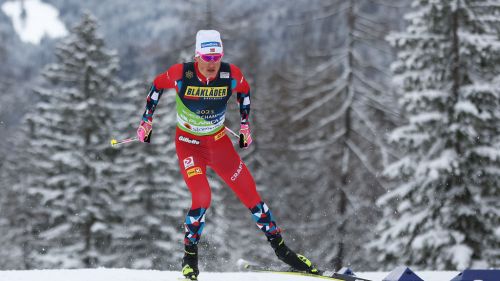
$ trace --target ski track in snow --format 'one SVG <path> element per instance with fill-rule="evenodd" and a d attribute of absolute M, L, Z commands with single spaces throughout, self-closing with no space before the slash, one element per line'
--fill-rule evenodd
<path fill-rule="evenodd" d="M 179 271 L 132 270 L 130 269 L 110 269 L 100 268 L 98 269 L 79 269 L 57 270 L 34 270 L 12 271 L 0 271 L 0 281 L 177 281 L 182 277 Z M 226 272 L 222 273 L 212 272 L 202 272 L 199 276 L 199 281 L 309 281 L 328 280 L 302 276 L 293 276 L 281 274 L 271 273 L 237 272 Z M 418 272 L 415 273 L 425 281 L 449 281 L 459 273 L 452 271 L 444 271 L 438 272 L 428 271 Z M 364 273 L 357 273 L 357 276 L 375 281 L 380 281 L 388 275 L 388 272 L 366 272 Z"/>

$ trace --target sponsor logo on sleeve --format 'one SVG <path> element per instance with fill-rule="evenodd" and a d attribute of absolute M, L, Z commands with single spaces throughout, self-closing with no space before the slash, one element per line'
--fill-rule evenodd
<path fill-rule="evenodd" d="M 183 160 L 184 168 L 187 169 L 194 166 L 194 160 L 192 156 L 188 157 Z"/>
<path fill-rule="evenodd" d="M 186 171 L 187 173 L 188 178 L 198 175 L 199 175 L 203 174 L 202 169 L 199 167 L 195 167 L 191 168 Z"/>

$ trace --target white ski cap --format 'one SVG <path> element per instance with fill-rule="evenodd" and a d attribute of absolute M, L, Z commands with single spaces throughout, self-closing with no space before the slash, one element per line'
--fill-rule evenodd
<path fill-rule="evenodd" d="M 221 38 L 219 32 L 215 30 L 199 30 L 196 35 L 196 45 L 195 56 L 199 56 L 201 54 L 208 54 L 212 53 L 223 54 L 223 47 Z"/>

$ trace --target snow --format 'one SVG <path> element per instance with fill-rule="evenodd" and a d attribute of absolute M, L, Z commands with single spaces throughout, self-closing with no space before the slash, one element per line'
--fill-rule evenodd
<path fill-rule="evenodd" d="M 419 113 L 409 117 L 409 121 L 414 124 L 417 123 L 419 124 L 434 121 L 441 120 L 443 119 L 443 115 L 441 112 L 435 111 L 433 112 L 425 112 Z"/>
<path fill-rule="evenodd" d="M 132 269 L 111 269 L 100 268 L 96 269 L 49 270 L 11 271 L 0 271 L 0 281 L 86 281 L 90 280 L 95 281 L 175 281 L 182 277 L 180 271 L 130 270 Z M 309 281 L 328 280 L 311 277 L 269 273 L 231 272 L 226 272 L 222 273 L 216 272 L 202 272 L 199 276 L 199 281 L 304 281 Z M 414 272 L 425 281 L 446 281 L 450 280 L 458 274 L 458 272 L 448 271 L 433 272 L 433 271 Z M 359 273 L 355 272 L 357 276 L 375 281 L 380 281 L 388 275 L 388 272 L 373 272 Z"/>
<path fill-rule="evenodd" d="M 93 224 L 91 228 L 91 231 L 95 233 L 100 231 L 104 231 L 108 229 L 108 226 L 106 224 L 99 222 L 97 222 Z"/>
<path fill-rule="evenodd" d="M 24 0 L 24 4 L 25 18 L 23 18 L 23 1 L 7 1 L 1 6 L 1 10 L 11 19 L 15 30 L 21 39 L 22 41 L 34 44 L 39 44 L 42 38 L 46 36 L 54 38 L 64 36 L 68 34 L 68 32 L 64 24 L 58 18 L 59 14 L 58 10 L 51 5 L 41 2 L 41 0 Z"/>
<path fill-rule="evenodd" d="M 463 100 L 465 101 L 460 101 L 456 103 L 454 107 L 457 112 L 461 112 L 468 113 L 475 115 L 479 115 L 479 111 L 477 107 L 471 102 L 467 100 Z"/>
<path fill-rule="evenodd" d="M 455 245 L 450 248 L 447 252 L 449 253 L 452 258 L 453 263 L 456 264 L 457 268 L 460 269 L 466 269 L 469 264 L 471 264 L 471 260 L 474 253 L 473 249 L 472 249 L 466 245 Z"/>
<path fill-rule="evenodd" d="M 496 161 L 496 160 L 500 159 L 500 150 L 497 149 L 499 148 L 493 147 L 484 146 L 480 146 L 473 149 L 473 151 L 477 154 L 482 157 L 488 158 L 492 161 Z"/>
<path fill-rule="evenodd" d="M 441 152 L 439 156 L 434 159 L 430 159 L 426 161 L 422 161 L 417 167 L 416 174 L 419 177 L 424 177 L 428 176 L 433 180 L 439 178 L 443 171 L 451 172 L 453 168 L 457 166 L 456 162 L 457 156 L 456 152 L 451 149 L 446 149 Z"/>
<path fill-rule="evenodd" d="M 71 228 L 71 225 L 69 224 L 63 224 L 61 225 L 56 227 L 48 230 L 40 234 L 40 237 L 45 239 L 48 240 L 56 238 L 59 236 L 69 232 Z"/>
<path fill-rule="evenodd" d="M 416 102 L 422 99 L 434 100 L 447 98 L 448 94 L 446 91 L 439 90 L 425 89 L 426 90 L 412 91 L 408 91 L 402 99 L 406 102 Z"/>

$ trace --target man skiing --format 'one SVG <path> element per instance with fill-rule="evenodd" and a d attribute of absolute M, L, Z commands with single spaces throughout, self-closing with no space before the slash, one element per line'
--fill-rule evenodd
<path fill-rule="evenodd" d="M 148 143 L 152 129 L 153 114 L 164 90 L 173 88 L 177 91 L 176 98 L 177 122 L 175 144 L 181 173 L 192 196 L 192 205 L 185 218 L 185 251 L 182 263 L 182 273 L 187 279 L 196 280 L 199 273 L 198 266 L 198 243 L 204 227 L 205 215 L 211 200 L 211 191 L 206 176 L 206 169 L 209 165 L 226 183 L 235 193 L 241 202 L 250 210 L 257 225 L 264 233 L 278 258 L 296 270 L 316 274 L 320 274 L 307 258 L 297 254 L 286 246 L 270 210 L 257 193 L 254 180 L 246 166 L 239 157 L 226 133 L 224 122 L 227 103 L 233 93 L 236 93 L 240 108 L 241 123 L 240 128 L 240 148 L 247 148 L 252 142 L 249 124 L 250 102 L 250 87 L 237 66 L 221 61 L 223 56 L 223 46 L 219 32 L 214 30 L 199 30 L 196 36 L 196 46 L 194 62 L 173 65 L 166 71 L 155 78 L 147 97 L 146 109 L 137 132 L 138 140 Z"/>

